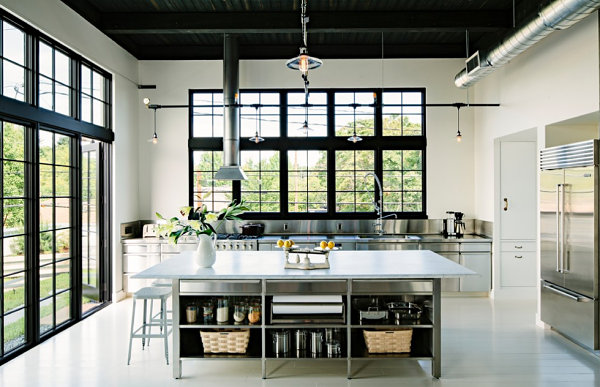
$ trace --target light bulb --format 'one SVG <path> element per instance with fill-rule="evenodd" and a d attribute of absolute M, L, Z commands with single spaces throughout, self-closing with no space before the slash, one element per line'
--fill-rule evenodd
<path fill-rule="evenodd" d="M 462 138 L 462 136 L 460 132 L 458 132 L 456 136 L 456 140 L 457 142 L 461 142 Z"/>
<path fill-rule="evenodd" d="M 144 106 L 145 104 L 146 106 L 150 104 L 150 99 L 146 97 L 146 98 L 143 99 Z"/>
<path fill-rule="evenodd" d="M 308 55 L 304 54 L 302 54 L 299 59 L 298 68 L 304 75 L 308 72 L 309 64 L 309 59 Z"/>
<path fill-rule="evenodd" d="M 156 133 L 154 133 L 151 140 L 152 144 L 157 144 L 158 142 L 158 137 Z"/>

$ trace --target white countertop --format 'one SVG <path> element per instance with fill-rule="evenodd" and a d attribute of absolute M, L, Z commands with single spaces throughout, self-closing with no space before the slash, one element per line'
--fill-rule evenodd
<path fill-rule="evenodd" d="M 329 256 L 331 269 L 301 270 L 284 268 L 285 257 L 283 251 L 217 251 L 217 259 L 212 268 L 199 268 L 193 262 L 191 251 L 183 252 L 176 256 L 136 274 L 131 278 L 196 279 L 326 279 L 337 278 L 388 279 L 445 278 L 478 275 L 473 271 L 428 250 L 388 250 L 386 251 L 332 251 Z"/>

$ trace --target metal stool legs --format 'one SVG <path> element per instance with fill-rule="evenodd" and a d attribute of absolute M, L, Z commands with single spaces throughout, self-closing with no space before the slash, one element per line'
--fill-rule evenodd
<path fill-rule="evenodd" d="M 166 310 L 167 306 L 167 300 L 170 295 L 170 289 L 150 288 L 143 288 L 134 295 L 133 300 L 132 315 L 127 365 L 130 365 L 132 346 L 132 342 L 134 338 L 142 338 L 142 351 L 149 343 L 151 338 L 163 338 L 164 342 L 165 357 L 167 365 L 169 364 L 168 347 L 168 337 L 171 332 L 169 329 Z M 138 299 L 144 300 L 142 323 L 136 330 L 135 326 L 135 320 L 136 304 Z M 152 305 L 154 300 L 160 300 L 160 314 L 160 318 L 153 318 L 152 313 Z M 160 334 L 152 334 L 152 326 L 160 326 Z M 148 300 L 151 304 L 149 310 L 151 314 L 148 317 Z"/>

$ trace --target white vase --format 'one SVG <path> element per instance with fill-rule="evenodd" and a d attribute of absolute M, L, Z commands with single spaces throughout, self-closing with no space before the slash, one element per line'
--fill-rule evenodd
<path fill-rule="evenodd" d="M 198 246 L 196 250 L 193 255 L 194 263 L 198 266 L 202 268 L 207 268 L 212 267 L 216 260 L 216 251 L 215 247 L 217 234 L 213 233 L 212 236 L 205 234 L 200 234 L 198 237 Z"/>

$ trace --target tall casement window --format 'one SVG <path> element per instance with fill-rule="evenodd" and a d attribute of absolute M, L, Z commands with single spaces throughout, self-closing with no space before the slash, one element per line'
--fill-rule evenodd
<path fill-rule="evenodd" d="M 0 148 L 1 170 L 1 214 L 3 225 L 1 237 L 0 280 L 0 286 L 3 290 L 0 299 L 0 336 L 2 344 L 0 355 L 7 353 L 24 344 L 26 340 L 26 313 L 30 305 L 26 296 L 26 291 L 29 287 L 29 272 L 30 268 L 26 263 L 25 257 L 27 252 L 27 231 L 26 226 L 27 204 L 32 199 L 28 196 L 29 188 L 27 184 L 26 173 L 29 169 L 25 151 L 25 138 L 29 135 L 30 129 L 21 125 L 6 121 L 0 121 L 1 138 L 2 144 Z"/>
<path fill-rule="evenodd" d="M 373 173 L 383 182 L 383 212 L 396 214 L 401 218 L 426 218 L 425 187 L 425 89 L 336 89 L 331 90 L 311 90 L 307 104 L 302 90 L 241 90 L 239 95 L 240 113 L 240 162 L 249 179 L 238 182 L 213 180 L 214 175 L 222 164 L 223 126 L 223 99 L 221 90 L 190 90 L 190 202 L 195 206 L 205 205 L 213 211 L 222 208 L 232 199 L 244 199 L 251 210 L 243 215 L 248 219 L 283 219 L 372 218 L 376 215 L 374 203 L 380 199 Z M 355 134 L 363 140 L 354 142 L 347 139 Z M 253 141 L 258 134 L 265 141 Z"/>
<path fill-rule="evenodd" d="M 0 240 L 0 364 L 5 362 L 99 309 L 110 301 L 110 174 L 110 145 L 114 137 L 111 127 L 111 77 L 108 73 L 39 31 L 0 10 L 0 217 L 3 221 Z"/>

